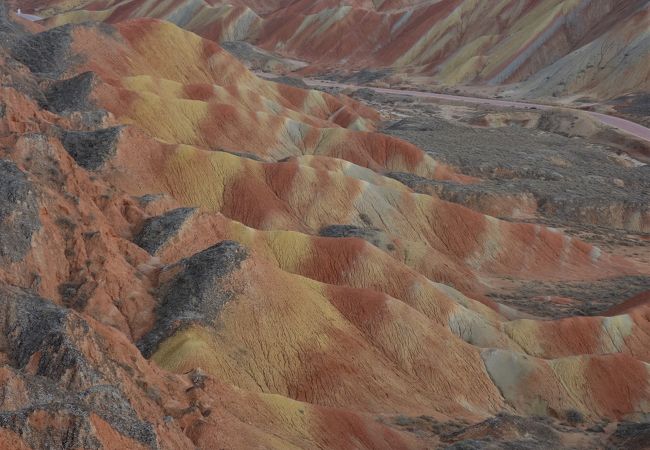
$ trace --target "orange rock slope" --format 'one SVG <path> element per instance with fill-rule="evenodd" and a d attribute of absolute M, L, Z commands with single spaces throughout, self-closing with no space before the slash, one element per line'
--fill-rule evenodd
<path fill-rule="evenodd" d="M 0 148 L 0 304 L 4 319 L 0 325 L 0 441 L 5 446 L 83 448 L 425 448 L 437 443 L 386 424 L 395 414 L 478 421 L 502 412 L 563 418 L 576 411 L 588 419 L 635 420 L 650 412 L 649 319 L 648 303 L 632 303 L 617 315 L 542 321 L 494 303 L 485 296 L 486 286 L 505 276 L 520 280 L 586 280 L 649 272 L 645 268 L 543 226 L 502 221 L 419 193 L 381 174 L 391 170 L 464 183 L 481 181 L 459 174 L 407 142 L 372 132 L 376 113 L 350 100 L 284 86 L 256 78 L 217 45 L 170 24 L 154 20 L 127 21 L 113 26 L 85 24 L 39 31 L 5 18 L 2 13 Z"/>

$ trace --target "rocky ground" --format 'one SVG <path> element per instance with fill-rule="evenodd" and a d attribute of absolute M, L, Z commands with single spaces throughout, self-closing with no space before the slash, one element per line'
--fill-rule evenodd
<path fill-rule="evenodd" d="M 650 127 L 650 94 L 646 93 L 638 93 L 636 94 L 630 94 L 619 97 L 607 102 L 607 106 L 611 108 L 617 113 L 631 120 L 642 124 L 647 127 Z"/>
<path fill-rule="evenodd" d="M 276 73 L 284 73 L 296 71 L 308 65 L 307 63 L 289 58 L 284 58 L 262 49 L 244 41 L 223 41 L 220 45 L 239 60 L 245 63 L 248 68 L 252 70 L 259 70 Z"/>
<path fill-rule="evenodd" d="M 565 317 L 603 314 L 612 307 L 620 303 L 620 298 L 631 298 L 640 293 L 648 291 L 650 284 L 650 277 L 644 276 L 633 276 L 582 283 L 540 281 L 515 282 L 508 280 L 500 280 L 499 288 L 488 294 L 494 300 L 540 317 Z"/>
<path fill-rule="evenodd" d="M 446 450 L 499 450 L 503 449 L 522 450 L 545 450 L 553 448 L 605 448 L 610 449 L 643 448 L 650 436 L 650 428 L 647 424 L 629 423 L 611 424 L 606 422 L 586 424 L 579 413 L 573 412 L 567 421 L 560 421 L 545 417 L 521 417 L 508 414 L 501 414 L 482 422 L 472 425 L 458 421 L 441 422 L 430 416 L 407 417 L 399 416 L 384 420 L 397 427 L 428 439 L 434 438 L 438 440 L 438 448 Z M 607 442 L 603 443 L 603 435 L 609 435 Z"/>

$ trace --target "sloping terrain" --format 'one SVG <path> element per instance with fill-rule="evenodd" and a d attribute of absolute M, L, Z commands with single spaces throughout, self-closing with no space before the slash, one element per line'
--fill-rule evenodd
<path fill-rule="evenodd" d="M 150 2 L 142 0 L 94 0 L 79 2 L 27 2 L 26 6 L 38 9 L 42 15 L 53 16 L 49 24 L 101 20 L 115 23 L 127 18 L 142 17 L 162 18 L 215 41 L 244 40 L 282 56 L 304 61 L 310 65 L 302 73 L 353 73 L 363 69 L 380 70 L 373 77 L 404 81 L 415 75 L 425 75 L 428 83 L 497 85 L 527 81 L 511 93 L 518 95 L 549 98 L 578 94 L 598 100 L 647 90 L 650 85 L 650 69 L 646 61 L 650 48 L 650 7 L 645 0 L 563 0 L 525 1 L 440 0 L 418 1 L 289 1 L 267 2 L 231 1 L 178 1 Z"/>
<path fill-rule="evenodd" d="M 216 44 L 164 21 L 141 19 L 108 24 L 87 23 L 44 29 L 38 25 L 14 21 L 0 4 L 0 306 L 4 320 L 0 324 L 0 442 L 14 448 L 428 448 L 477 441 L 485 443 L 526 441 L 523 430 L 533 428 L 548 443 L 576 442 L 585 449 L 607 442 L 631 446 L 645 430 L 636 422 L 650 414 L 650 317 L 647 302 L 632 302 L 618 315 L 542 320 L 494 302 L 485 293 L 500 280 L 579 282 L 648 274 L 648 267 L 542 225 L 501 220 L 413 189 L 386 174 L 398 172 L 427 180 L 470 186 L 481 182 L 480 174 L 466 175 L 404 140 L 375 132 L 377 113 L 351 99 L 260 80 Z M 612 422 L 603 432 L 559 424 L 597 423 Z M 438 422 L 452 428 L 450 433 L 432 432 Z M 545 416 L 549 419 L 524 419 L 518 416 Z"/>

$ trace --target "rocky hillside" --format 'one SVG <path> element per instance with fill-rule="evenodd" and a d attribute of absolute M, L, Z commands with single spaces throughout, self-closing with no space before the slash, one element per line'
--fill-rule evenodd
<path fill-rule="evenodd" d="M 521 95 L 549 98 L 577 94 L 598 99 L 611 98 L 633 92 L 647 91 L 650 86 L 650 68 L 646 61 L 650 50 L 650 6 L 646 0 L 514 0 L 335 1 L 331 0 L 262 2 L 241 0 L 177 1 L 150 2 L 142 0 L 87 0 L 82 2 L 34 1 L 26 3 L 52 18 L 50 24 L 98 20 L 115 23 L 127 18 L 142 17 L 162 18 L 215 41 L 244 40 L 284 57 L 302 60 L 310 65 L 302 73 L 348 73 L 365 69 L 382 69 L 381 75 L 400 80 L 422 74 L 443 85 L 470 84 L 502 85 L 527 81 L 521 88 Z"/>
<path fill-rule="evenodd" d="M 150 19 L 64 25 L 48 29 L 14 18 L 0 3 L 0 312 L 0 448 L 369 448 L 420 448 L 512 445 L 539 448 L 616 446 L 642 449 L 650 430 L 640 422 L 650 414 L 650 304 L 641 296 L 610 314 L 547 321 L 494 302 L 486 293 L 504 280 L 586 283 L 620 277 L 650 275 L 647 266 L 539 224 L 501 220 L 408 186 L 388 172 L 467 187 L 481 182 L 480 174 L 465 174 L 400 138 L 374 132 L 379 114 L 352 99 L 260 80 L 215 43 L 167 22 Z"/>

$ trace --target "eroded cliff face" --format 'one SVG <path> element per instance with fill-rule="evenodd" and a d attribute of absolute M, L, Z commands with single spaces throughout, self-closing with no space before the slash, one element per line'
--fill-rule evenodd
<path fill-rule="evenodd" d="M 0 380 L 0 442 L 14 448 L 289 448 L 419 448 L 469 441 L 531 443 L 526 430 L 534 429 L 541 445 L 575 441 L 586 448 L 604 440 L 631 445 L 646 431 L 633 424 L 611 425 L 603 432 L 557 425 L 559 421 L 639 420 L 649 412 L 648 304 L 639 300 L 617 315 L 540 321 L 489 300 L 486 286 L 498 279 L 582 281 L 647 274 L 647 268 L 541 225 L 505 222 L 410 188 L 384 173 L 402 173 L 433 181 L 469 185 L 480 181 L 436 160 L 411 143 L 373 131 L 378 113 L 352 100 L 260 80 L 215 44 L 170 24 L 148 19 L 105 25 L 87 23 L 48 29 L 14 19 L 0 6 Z M 549 419 L 521 419 L 538 414 Z"/>

